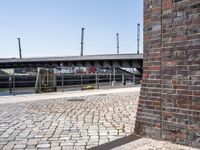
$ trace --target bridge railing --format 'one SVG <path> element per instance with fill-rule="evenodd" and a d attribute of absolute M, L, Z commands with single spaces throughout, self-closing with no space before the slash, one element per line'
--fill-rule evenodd
<path fill-rule="evenodd" d="M 69 74 L 59 73 L 54 76 L 55 80 L 49 81 L 47 82 L 55 82 L 56 87 L 56 91 L 60 91 L 58 92 L 65 91 L 76 90 L 87 89 L 87 87 L 93 88 L 96 89 L 107 88 L 128 87 L 133 86 L 140 83 L 140 77 L 138 76 L 129 75 L 117 74 L 114 75 L 110 73 L 111 74 Z M 14 74 L 12 75 L 0 75 L 0 97 L 1 95 L 20 94 L 24 94 L 35 93 L 35 87 L 37 75 L 36 74 L 30 75 Z M 40 82 L 39 84 L 46 84 L 41 82 Z M 45 86 L 41 88 L 49 88 Z"/>

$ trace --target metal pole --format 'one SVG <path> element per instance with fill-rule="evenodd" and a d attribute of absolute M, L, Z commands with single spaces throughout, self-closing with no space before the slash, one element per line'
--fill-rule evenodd
<path fill-rule="evenodd" d="M 97 75 L 98 88 L 98 90 L 100 85 L 99 80 L 99 76 L 101 75 Z"/>
<path fill-rule="evenodd" d="M 16 91 L 15 93 L 15 74 L 13 74 L 13 93 L 15 96 Z"/>
<path fill-rule="evenodd" d="M 116 70 L 114 66 L 114 83 L 116 80 Z"/>
<path fill-rule="evenodd" d="M 81 73 L 81 90 L 83 87 L 83 75 Z"/>
<path fill-rule="evenodd" d="M 116 85 L 115 84 L 115 79 L 116 81 L 115 76 L 115 67 L 113 67 L 113 81 L 112 86 Z"/>
<path fill-rule="evenodd" d="M 98 74 L 96 74 L 96 89 L 99 89 L 99 83 L 98 78 Z"/>
<path fill-rule="evenodd" d="M 119 33 L 116 33 L 117 46 L 117 54 L 119 54 Z"/>
<path fill-rule="evenodd" d="M 140 24 L 138 22 L 137 31 L 137 54 L 139 54 L 140 44 Z"/>
<path fill-rule="evenodd" d="M 85 28 L 82 28 L 81 39 L 81 56 L 83 56 L 84 44 L 84 32 Z"/>
<path fill-rule="evenodd" d="M 95 76 L 95 80 L 96 88 L 97 90 L 97 73 Z"/>
<path fill-rule="evenodd" d="M 12 76 L 9 76 L 9 93 L 12 94 Z"/>
<path fill-rule="evenodd" d="M 135 74 L 133 74 L 133 85 L 135 85 Z"/>
<path fill-rule="evenodd" d="M 64 84 L 63 79 L 64 79 L 63 72 L 62 74 L 62 93 L 64 91 L 63 88 Z"/>
<path fill-rule="evenodd" d="M 124 74 L 122 74 L 122 86 L 124 86 Z"/>
<path fill-rule="evenodd" d="M 112 86 L 112 74 L 110 74 L 110 86 Z"/>
<path fill-rule="evenodd" d="M 42 74 L 39 74 L 39 90 L 41 94 L 42 91 Z"/>
<path fill-rule="evenodd" d="M 22 55 L 21 44 L 20 38 L 17 38 L 18 40 L 19 51 L 19 55 L 20 59 L 22 59 Z"/>
<path fill-rule="evenodd" d="M 37 76 L 35 84 L 35 93 L 41 92 L 39 91 L 40 89 L 40 68 L 38 66 L 37 71 Z"/>
<path fill-rule="evenodd" d="M 53 88 L 55 93 L 57 90 L 57 76 L 55 72 L 55 70 L 53 70 Z"/>

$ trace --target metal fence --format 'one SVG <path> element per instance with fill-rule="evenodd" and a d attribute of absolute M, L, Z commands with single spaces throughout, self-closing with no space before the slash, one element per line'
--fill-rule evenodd
<path fill-rule="evenodd" d="M 55 82 L 54 86 L 55 84 L 56 91 L 65 91 L 76 90 L 87 89 L 87 87 L 98 89 L 105 88 L 113 88 L 122 87 L 133 86 L 140 83 L 140 77 L 132 75 L 114 74 L 116 75 L 110 74 L 65 74 L 59 73 L 61 74 L 55 74 L 54 77 L 55 80 L 49 81 L 47 82 Z M 0 95 L 7 95 L 14 94 L 12 95 L 21 94 L 35 93 L 35 87 L 37 76 L 38 75 L 20 75 L 14 74 L 12 75 L 0 75 Z M 42 81 L 38 84 L 44 84 L 46 83 L 41 83 Z M 49 88 L 44 86 L 43 86 L 43 88 Z"/>

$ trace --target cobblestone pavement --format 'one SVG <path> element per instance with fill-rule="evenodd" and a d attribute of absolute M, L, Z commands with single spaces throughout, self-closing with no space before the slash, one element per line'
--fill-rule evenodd
<path fill-rule="evenodd" d="M 70 98 L 66 98 L 46 100 L 16 103 L 4 104 L 0 104 L 0 149 L 7 150 L 15 149 L 17 150 L 24 149 L 28 150 L 39 149 L 65 150 L 76 149 L 85 149 L 100 145 L 131 134 L 133 130 L 137 108 L 138 98 L 138 93 L 121 93 L 117 94 L 112 94 Z"/>
<path fill-rule="evenodd" d="M 44 100 L 44 95 L 42 96 L 43 100 L 40 100 L 36 97 L 35 99 L 30 96 L 29 100 L 24 100 L 29 96 L 23 97 L 22 95 L 23 102 L 16 103 L 20 97 L 15 100 L 11 97 L 4 97 L 1 101 L 0 108 L 0 149 L 7 150 L 33 150 L 37 149 L 46 150 L 74 150 L 72 149 L 82 150 L 90 148 L 122 138 L 133 133 L 137 108 L 139 92 L 128 92 L 120 91 L 122 92 L 111 94 L 109 93 L 100 95 L 76 97 L 71 98 L 71 96 L 67 98 L 55 98 L 47 100 Z M 143 138 L 115 148 L 114 150 L 169 150 L 194 150 L 191 148 L 166 142 Z M 7 98 L 9 103 L 6 104 L 2 101 Z M 46 99 L 50 97 L 47 94 Z"/>
<path fill-rule="evenodd" d="M 120 146 L 116 148 L 111 149 L 114 150 L 197 150 L 199 149 L 189 147 L 176 144 L 170 143 L 172 142 L 163 141 L 159 141 L 147 138 L 141 138 L 141 139 L 134 141 L 124 145 Z"/>

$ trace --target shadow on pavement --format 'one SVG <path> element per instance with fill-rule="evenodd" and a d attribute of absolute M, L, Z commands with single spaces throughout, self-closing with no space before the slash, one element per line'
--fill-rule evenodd
<path fill-rule="evenodd" d="M 100 145 L 89 149 L 87 150 L 107 150 L 118 147 L 133 141 L 140 139 L 141 137 L 137 135 L 133 134 L 132 135 L 124 137 L 125 138 L 118 139 L 114 141 Z"/>

